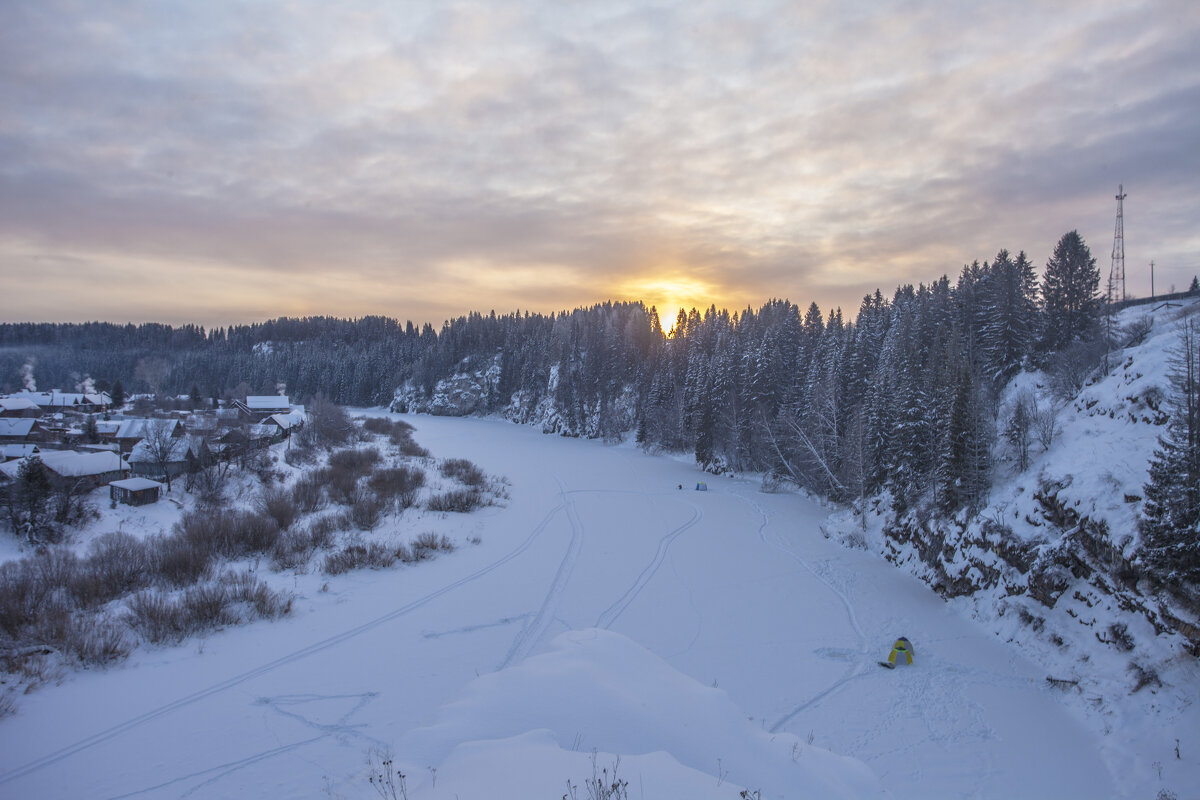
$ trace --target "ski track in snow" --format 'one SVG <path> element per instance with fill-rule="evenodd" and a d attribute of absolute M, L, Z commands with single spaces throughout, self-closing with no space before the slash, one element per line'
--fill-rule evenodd
<path fill-rule="evenodd" d="M 872 674 L 873 670 L 861 661 L 870 655 L 869 640 L 860 626 L 854 606 L 846 591 L 836 585 L 796 551 L 782 540 L 768 535 L 769 516 L 763 507 L 752 499 L 732 490 L 731 495 L 750 505 L 758 514 L 761 520 L 757 532 L 759 539 L 765 544 L 787 555 L 801 566 L 838 598 L 843 606 L 849 622 L 859 641 L 858 655 L 862 657 L 852 664 L 845 675 L 791 710 L 768 727 L 769 733 L 779 733 L 791 720 L 804 711 L 817 705 L 825 699 L 853 682 Z"/>
<path fill-rule="evenodd" d="M 561 561 L 541 606 L 517 635 L 508 653 L 497 669 L 502 669 L 524 660 L 539 644 L 555 619 L 562 596 L 578 561 L 584 538 L 584 529 L 569 493 L 559 480 L 561 501 L 559 508 L 564 508 L 571 530 L 571 538 L 566 553 Z"/>
<path fill-rule="evenodd" d="M 699 507 L 687 501 L 683 501 L 693 509 L 693 516 L 685 523 L 669 532 L 659 540 L 655 555 L 635 580 L 633 584 L 622 596 L 599 616 L 595 624 L 596 628 L 609 629 L 646 587 L 663 564 L 671 544 L 682 534 L 701 520 L 704 514 Z"/>
<path fill-rule="evenodd" d="M 935 666 L 928 662 L 926 668 L 919 673 L 907 671 L 896 712 L 909 714 L 920 719 L 926 735 L 923 741 L 910 740 L 883 753 L 894 755 L 915 752 L 927 741 L 938 743 L 961 743 L 965 736 L 984 745 L 998 735 L 987 723 L 983 708 L 966 696 L 963 687 L 967 682 L 982 682 L 989 685 L 1026 688 L 1026 682 L 1007 675 L 985 671 L 954 663 Z M 757 534 L 764 543 L 788 555 L 839 598 L 860 644 L 858 652 L 847 648 L 822 648 L 816 653 L 831 660 L 850 661 L 851 665 L 843 676 L 792 709 L 767 728 L 772 733 L 779 733 L 795 718 L 853 683 L 877 674 L 870 660 L 870 641 L 860 625 L 854 605 L 847 591 L 835 584 L 825 570 L 807 560 L 783 540 L 768 535 L 769 516 L 760 504 L 736 491 L 730 493 L 753 507 L 762 519 Z M 970 796 L 983 797 L 982 789 L 998 771 L 985 745 L 973 750 L 971 756 L 980 762 L 972 772 L 978 776 L 977 790 Z M 863 752 L 879 741 L 893 735 L 884 721 L 880 724 L 865 728 L 855 742 L 854 752 Z M 966 733 L 951 726 L 963 708 L 968 709 L 974 725 L 972 730 Z"/>
<path fill-rule="evenodd" d="M 375 692 L 361 694 L 335 695 L 302 694 L 259 698 L 257 703 L 284 717 L 297 721 L 303 726 L 317 731 L 318 735 L 257 753 L 251 756 L 200 770 L 143 788 L 107 798 L 107 800 L 124 800 L 189 782 L 200 778 L 204 779 L 182 792 L 179 796 L 185 798 L 245 768 L 269 759 L 292 752 L 331 737 L 343 742 L 359 739 L 382 749 L 388 745 L 360 731 L 366 724 L 351 724 L 349 720 L 379 695 Z M 352 700 L 357 701 L 333 723 L 321 723 L 289 708 L 333 700 Z"/>
<path fill-rule="evenodd" d="M 567 489 L 560 479 L 560 495 L 572 532 L 571 540 L 539 610 L 526 616 L 530 620 L 520 632 L 498 668 L 502 669 L 520 662 L 532 654 L 545 638 L 551 623 L 556 620 L 563 623 L 568 629 L 573 628 L 555 615 L 579 558 L 585 538 L 584 527 L 574 503 L 574 496 L 589 494 L 636 494 L 644 496 L 657 496 L 662 494 L 648 492 L 634 493 L 622 491 L 583 489 Z M 687 501 L 683 501 L 692 509 L 692 517 L 660 538 L 655 554 L 626 591 L 613 603 L 599 615 L 593 627 L 608 630 L 649 584 L 664 562 L 672 542 L 702 519 L 703 513 L 699 507 Z"/>
<path fill-rule="evenodd" d="M 82 751 L 111 740 L 142 725 L 209 697 L 331 648 L 421 608 L 444 595 L 473 582 L 501 567 L 528 550 L 564 506 L 560 504 L 554 507 L 519 545 L 503 557 L 480 569 L 381 616 L 256 667 L 152 709 L 91 735 L 0 775 L 0 786 L 47 767 Z M 269 752 L 277 754 L 294 749 L 296 744 Z M 258 761 L 268 756 L 263 755 L 250 758 Z M 304 743 L 320 740 L 322 735 Z M 186 777 L 167 782 L 164 786 Z"/>

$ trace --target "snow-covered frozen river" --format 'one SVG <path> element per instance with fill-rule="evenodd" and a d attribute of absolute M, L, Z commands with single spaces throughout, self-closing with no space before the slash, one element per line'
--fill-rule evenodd
<path fill-rule="evenodd" d="M 568 778 L 581 785 L 588 754 L 619 755 L 630 798 L 736 797 L 743 786 L 765 797 L 878 796 L 878 786 L 898 798 L 1112 796 L 1112 783 L 1093 736 L 1062 704 L 1039 670 L 1012 647 L 955 613 L 923 585 L 874 556 L 825 540 L 819 528 L 829 509 L 795 494 L 763 494 L 755 482 L 703 476 L 690 463 L 590 441 L 569 440 L 494 420 L 410 417 L 417 441 L 439 457 L 465 457 L 510 481 L 508 505 L 460 517 L 404 516 L 411 533 L 446 532 L 460 545 L 455 552 L 416 566 L 338 576 L 278 574 L 269 578 L 298 595 L 291 618 L 227 631 L 174 648 L 144 649 L 113 670 L 79 673 L 23 699 L 19 715 L 0 722 L 0 797 L 76 798 L 179 797 L 375 797 L 365 778 L 368 750 L 391 749 L 414 798 L 558 798 Z M 877 665 L 898 635 L 914 642 L 916 664 L 888 672 Z"/>

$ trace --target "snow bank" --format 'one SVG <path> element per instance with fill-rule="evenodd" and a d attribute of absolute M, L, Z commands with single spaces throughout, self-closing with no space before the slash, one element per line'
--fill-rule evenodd
<path fill-rule="evenodd" d="M 590 629 L 560 634 L 546 652 L 507 669 L 481 676 L 469 684 L 458 699 L 444 706 L 435 725 L 411 731 L 397 747 L 399 759 L 408 764 L 407 775 L 427 777 L 412 787 L 414 799 L 488 796 L 494 800 L 561 796 L 568 778 L 580 786 L 591 773 L 591 752 L 596 751 L 599 768 L 610 767 L 620 755 L 619 776 L 650 797 L 729 798 L 737 794 L 731 785 L 762 791 L 762 797 L 854 798 L 887 796 L 873 775 L 863 763 L 806 744 L 792 734 L 770 734 L 754 727 L 723 690 L 702 685 L 626 637 L 610 631 Z M 436 780 L 427 765 L 437 765 Z"/>

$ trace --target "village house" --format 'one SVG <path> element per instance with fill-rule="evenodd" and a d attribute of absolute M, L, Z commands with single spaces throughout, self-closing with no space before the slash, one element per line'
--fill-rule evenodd
<path fill-rule="evenodd" d="M 107 410 L 112 404 L 112 397 L 107 392 L 91 393 L 66 393 L 55 390 L 48 392 L 37 392 L 27 391 L 10 394 L 7 399 L 24 399 L 35 403 L 43 412 L 54 411 L 75 411 L 83 413 L 91 413 Z"/>
<path fill-rule="evenodd" d="M 42 414 L 41 406 L 27 398 L 2 397 L 0 401 L 0 418 L 11 418 L 15 417 L 36 418 Z"/>
<path fill-rule="evenodd" d="M 34 444 L 4 444 L 0 446 L 0 461 L 7 461 L 25 458 L 39 453 L 39 447 Z"/>
<path fill-rule="evenodd" d="M 245 401 L 237 400 L 233 402 L 242 417 L 253 423 L 257 423 L 274 414 L 281 413 L 289 413 L 292 409 L 292 404 L 286 396 L 280 395 L 270 395 L 266 396 L 247 396 Z"/>
<path fill-rule="evenodd" d="M 176 438 L 182 436 L 184 431 L 178 420 L 170 419 L 155 419 L 138 418 L 123 420 L 112 439 L 118 444 L 121 452 L 126 454 L 131 452 L 137 443 L 158 430 L 160 426 L 168 426 L 171 436 Z"/>
<path fill-rule="evenodd" d="M 31 444 L 45 441 L 46 437 L 44 429 L 38 420 L 29 418 L 0 418 L 0 444 Z"/>
<path fill-rule="evenodd" d="M 113 481 L 109 484 L 110 490 L 110 498 L 113 503 L 122 503 L 133 506 L 152 504 L 158 501 L 163 484 L 141 477 L 135 477 Z"/>
<path fill-rule="evenodd" d="M 205 441 L 201 437 L 183 436 L 172 441 L 171 448 L 165 459 L 165 463 L 160 463 L 159 454 L 154 452 L 151 442 L 143 439 L 134 446 L 128 458 L 134 476 L 161 479 L 174 478 L 180 475 L 197 472 L 211 462 L 211 455 Z"/>
<path fill-rule="evenodd" d="M 83 484 L 84 488 L 93 489 L 127 476 L 131 466 L 115 452 L 43 451 L 38 456 L 50 474 L 51 483 L 57 486 Z M 0 474 L 8 481 L 15 481 L 24 460 L 15 460 L 0 464 Z"/>

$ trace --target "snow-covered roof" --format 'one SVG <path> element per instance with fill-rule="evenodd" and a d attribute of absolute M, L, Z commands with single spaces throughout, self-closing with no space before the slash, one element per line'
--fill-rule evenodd
<path fill-rule="evenodd" d="M 265 420 L 267 422 L 273 422 L 284 430 L 289 430 L 294 427 L 303 423 L 304 419 L 304 413 L 303 409 L 298 410 L 294 409 L 289 413 L 281 413 L 272 415 Z"/>
<path fill-rule="evenodd" d="M 140 491 L 157 487 L 161 489 L 163 485 L 155 481 L 142 477 L 135 477 L 113 481 L 108 485 L 131 491 Z"/>
<path fill-rule="evenodd" d="M 17 458 L 25 458 L 38 452 L 38 445 L 28 444 L 6 444 L 0 446 L 0 457 L 6 460 Z"/>
<path fill-rule="evenodd" d="M 24 437 L 29 435 L 36 421 L 36 420 L 28 418 L 0 419 L 0 436 L 9 437 L 19 436 Z"/>
<path fill-rule="evenodd" d="M 56 391 L 46 392 L 36 392 L 24 391 L 9 395 L 9 399 L 25 399 L 41 407 L 69 407 L 81 405 L 109 405 L 112 401 L 108 393 L 67 393 Z"/>
<path fill-rule="evenodd" d="M 115 435 L 119 429 L 122 421 L 120 420 L 96 420 L 96 429 L 99 434 L 106 435 Z"/>
<path fill-rule="evenodd" d="M 199 456 L 202 440 L 198 437 L 186 436 L 172 441 L 170 454 L 167 460 L 171 462 L 180 462 L 186 460 L 189 453 Z M 152 463 L 157 460 L 152 453 L 150 444 L 144 439 L 134 446 L 128 458 L 130 463 Z"/>
<path fill-rule="evenodd" d="M 130 465 L 113 452 L 96 452 L 84 453 L 73 451 L 43 451 L 38 455 L 44 465 L 53 472 L 64 477 L 84 477 L 128 470 Z M 16 460 L 0 464 L 0 469 L 10 478 L 15 479 L 23 460 Z"/>
<path fill-rule="evenodd" d="M 172 433 L 179 424 L 179 420 L 169 419 L 145 419 L 140 418 L 123 420 L 115 435 L 119 439 L 138 439 L 147 437 L 160 425 L 168 426 Z"/>
<path fill-rule="evenodd" d="M 245 404 L 248 409 L 256 411 L 263 411 L 277 409 L 288 410 L 292 407 L 290 401 L 287 396 L 279 395 L 271 395 L 267 396 L 247 396 Z"/>
<path fill-rule="evenodd" d="M 40 406 L 35 402 L 27 398 L 21 397 L 5 397 L 0 399 L 0 409 L 7 411 L 23 411 L 27 410 L 40 409 Z"/>

